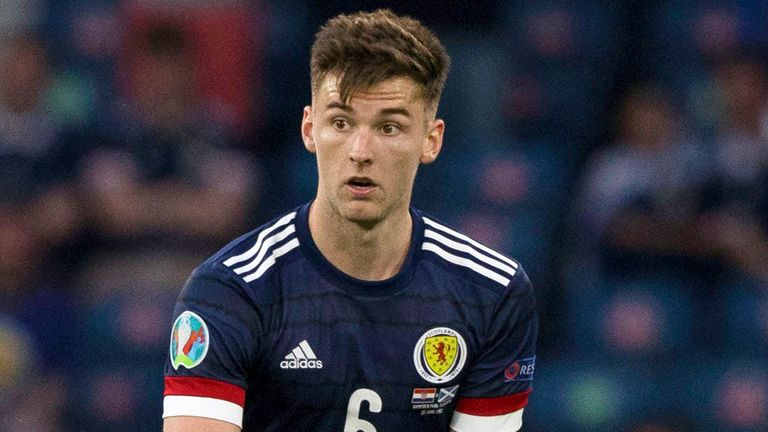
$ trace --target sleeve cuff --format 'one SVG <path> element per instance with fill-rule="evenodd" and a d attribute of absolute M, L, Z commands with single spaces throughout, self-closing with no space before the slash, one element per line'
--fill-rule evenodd
<path fill-rule="evenodd" d="M 457 411 L 454 412 L 451 422 L 451 429 L 460 432 L 478 432 L 485 431 L 514 432 L 519 430 L 522 426 L 522 420 L 523 408 L 508 414 L 493 416 L 480 416 L 467 414 Z"/>
<path fill-rule="evenodd" d="M 499 397 L 479 398 L 468 398 L 464 397 L 459 399 L 457 404 L 456 411 L 466 414 L 477 416 L 498 416 L 507 414 L 523 409 L 528 403 L 528 399 L 531 392 L 530 387 L 527 391 Z"/>
<path fill-rule="evenodd" d="M 205 397 L 185 396 L 165 396 L 163 405 L 164 407 L 162 418 L 184 416 L 201 417 L 224 421 L 235 425 L 242 428 L 243 408 L 236 404 L 223 400 Z"/>
<path fill-rule="evenodd" d="M 181 416 L 204 417 L 228 422 L 242 428 L 243 408 L 245 401 L 245 389 L 226 382 L 208 378 L 194 377 L 166 376 L 164 380 L 165 382 L 163 418 Z"/>

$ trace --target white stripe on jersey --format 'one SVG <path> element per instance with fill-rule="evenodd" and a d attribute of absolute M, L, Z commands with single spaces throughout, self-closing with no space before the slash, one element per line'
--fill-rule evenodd
<path fill-rule="evenodd" d="M 289 252 L 300 245 L 298 238 L 295 238 L 279 247 L 273 250 L 269 257 L 263 261 L 255 272 L 244 277 L 245 282 L 251 282 L 262 276 L 269 268 L 275 264 L 277 258 Z"/>
<path fill-rule="evenodd" d="M 511 276 L 513 276 L 517 273 L 515 269 L 495 259 L 481 253 L 477 250 L 468 245 L 454 241 L 434 231 L 427 229 L 425 232 L 425 237 L 436 241 L 452 249 L 467 253 L 485 263 L 505 272 Z"/>
<path fill-rule="evenodd" d="M 450 228 L 424 217 L 423 219 L 426 224 L 436 229 L 451 235 L 467 242 L 479 249 L 510 265 L 512 268 L 516 269 L 520 266 L 516 262 L 466 236 Z"/>
<path fill-rule="evenodd" d="M 182 416 L 202 417 L 224 421 L 235 425 L 242 429 L 243 411 L 243 407 L 231 402 L 214 398 L 190 396 L 169 395 L 164 397 L 163 406 L 163 418 Z"/>
<path fill-rule="evenodd" d="M 262 262 L 269 248 L 288 237 L 288 236 L 296 232 L 295 224 L 291 224 L 280 232 L 269 237 L 264 240 L 258 253 L 254 259 L 248 264 L 244 266 L 236 268 L 234 272 L 239 275 L 252 271 L 255 268 Z"/>
<path fill-rule="evenodd" d="M 307 342 L 307 340 L 303 340 L 299 345 L 299 346 L 306 354 L 309 359 L 317 359 L 317 358 L 314 352 Z"/>
<path fill-rule="evenodd" d="M 472 260 L 451 254 L 441 248 L 437 244 L 426 242 L 424 242 L 421 249 L 433 252 L 447 261 L 457 265 L 465 267 L 470 269 L 505 286 L 509 284 L 510 280 L 500 274 L 480 265 Z"/>
<path fill-rule="evenodd" d="M 495 416 L 479 416 L 467 414 L 455 411 L 451 420 L 451 429 L 460 432 L 485 431 L 495 431 L 514 432 L 519 430 L 522 426 L 522 416 L 524 408 L 508 414 Z"/>
<path fill-rule="evenodd" d="M 297 212 L 293 212 L 278 220 L 276 223 L 260 232 L 257 238 L 255 245 L 245 252 L 239 255 L 231 257 L 223 262 L 225 266 L 230 267 L 241 262 L 248 260 L 258 253 L 265 237 L 275 230 L 291 222 L 296 216 Z"/>
<path fill-rule="evenodd" d="M 307 359 L 307 355 L 306 357 L 304 353 L 300 348 L 301 347 L 297 347 L 293 349 L 292 353 L 293 355 L 296 359 L 301 360 Z"/>
<path fill-rule="evenodd" d="M 310 360 L 317 360 L 316 355 L 308 343 L 307 340 L 303 340 L 298 346 L 293 349 L 291 353 L 287 354 L 285 357 L 286 360 L 301 360 L 305 359 Z"/>

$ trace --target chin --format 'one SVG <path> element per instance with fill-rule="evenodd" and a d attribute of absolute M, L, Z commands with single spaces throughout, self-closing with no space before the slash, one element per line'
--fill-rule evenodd
<path fill-rule="evenodd" d="M 339 209 L 342 217 L 347 220 L 355 223 L 366 224 L 372 224 L 381 220 L 382 216 L 382 212 L 379 206 L 373 203 L 369 202 L 354 201 L 345 204 Z"/>

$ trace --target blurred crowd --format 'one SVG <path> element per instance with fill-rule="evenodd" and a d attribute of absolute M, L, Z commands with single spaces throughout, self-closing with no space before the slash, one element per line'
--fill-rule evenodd
<path fill-rule="evenodd" d="M 414 205 L 521 261 L 536 289 L 542 323 L 538 371 L 524 431 L 768 431 L 768 26 L 768 5 L 758 0 L 651 2 L 448 0 L 417 2 L 393 1 L 385 4 L 424 21 L 445 41 L 453 64 L 439 114 L 448 124 L 443 155 L 417 178 Z M 381 2 L 332 0 L 318 3 L 297 1 L 6 0 L 0 8 L 0 432 L 37 431 L 160 430 L 162 367 L 167 355 L 171 314 L 178 291 L 194 266 L 232 238 L 313 197 L 316 177 L 313 157 L 302 150 L 299 132 L 301 108 L 309 102 L 309 50 L 316 27 L 337 12 L 376 8 Z"/>

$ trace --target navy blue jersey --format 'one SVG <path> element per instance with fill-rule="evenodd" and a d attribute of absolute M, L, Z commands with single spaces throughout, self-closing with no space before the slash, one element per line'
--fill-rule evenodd
<path fill-rule="evenodd" d="M 309 235 L 308 204 L 234 241 L 195 270 L 181 292 L 176 308 L 169 359 L 165 367 L 164 416 L 203 416 L 238 424 L 246 431 L 438 431 L 517 430 L 530 392 L 534 369 L 537 322 L 534 297 L 529 280 L 519 264 L 449 228 L 416 210 L 411 210 L 413 229 L 410 250 L 400 272 L 389 280 L 372 282 L 355 279 L 338 270 L 324 258 Z"/>

